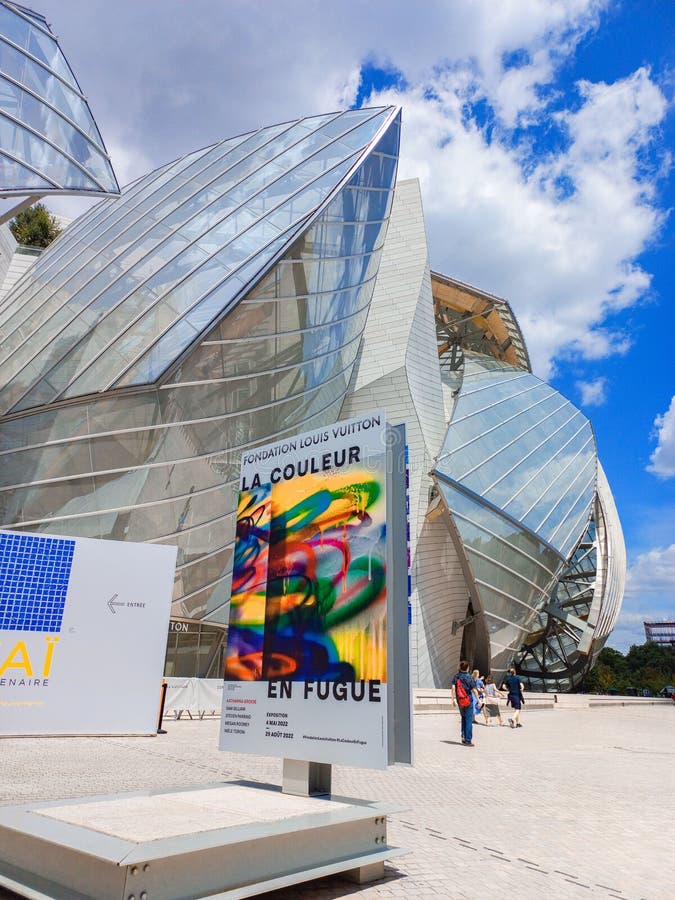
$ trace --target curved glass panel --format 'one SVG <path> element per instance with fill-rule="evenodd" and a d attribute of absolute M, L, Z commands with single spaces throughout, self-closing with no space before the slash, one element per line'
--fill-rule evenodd
<path fill-rule="evenodd" d="M 161 405 L 175 416 L 179 413 L 185 422 L 180 428 L 170 427 L 125 431 L 69 442 L 67 456 L 61 443 L 15 452 L 2 459 L 0 467 L 0 493 L 36 483 L 52 483 L 64 478 L 74 479 L 98 472 L 133 468 L 170 462 L 180 463 L 187 458 L 219 454 L 217 461 L 221 471 L 225 462 L 224 452 L 240 424 L 239 414 L 251 409 L 259 410 L 264 418 L 272 398 L 282 402 L 284 415 L 290 416 L 291 399 L 302 397 L 306 401 L 317 387 L 332 391 L 334 379 L 344 388 L 345 373 L 353 361 L 358 348 L 356 341 L 345 352 L 333 353 L 304 365 L 232 382 L 209 382 L 172 389 L 161 394 Z M 239 459 L 236 455 L 227 463 L 234 465 L 234 478 Z"/>
<path fill-rule="evenodd" d="M 588 521 L 595 490 L 595 443 L 590 423 L 573 405 L 552 388 L 529 373 L 492 360 L 487 365 L 482 358 L 467 353 L 463 383 L 435 470 L 462 485 L 519 522 L 553 547 L 563 558 L 569 555 Z"/>
<path fill-rule="evenodd" d="M 592 519 L 568 562 L 561 572 L 550 603 L 539 617 L 516 661 L 518 672 L 525 677 L 530 690 L 548 690 L 569 691 L 579 684 L 593 663 L 594 655 L 591 651 L 597 614 L 593 611 L 599 600 L 596 590 L 598 569 L 598 543 L 595 520 Z"/>
<path fill-rule="evenodd" d="M 73 455 L 73 471 L 56 480 L 5 489 L 0 492 L 11 520 L 2 522 L 2 527 L 9 527 L 15 518 L 17 523 L 75 516 L 157 502 L 173 496 L 189 496 L 190 492 L 201 491 L 226 482 L 236 481 L 239 476 L 239 453 L 226 453 L 228 444 L 237 446 L 240 434 L 246 434 L 248 443 L 255 444 L 267 439 L 267 435 L 291 428 L 297 431 L 305 420 L 343 398 L 347 383 L 344 378 L 340 384 L 331 383 L 306 395 L 286 400 L 267 408 L 254 410 L 201 425 L 169 429 L 159 433 L 159 442 L 149 441 L 146 435 L 136 439 L 136 443 L 144 442 L 148 452 L 143 465 L 133 469 L 124 466 L 135 440 L 115 439 L 99 446 L 95 473 L 86 473 L 92 467 L 85 462 L 86 446 Z M 194 443 L 212 446 L 220 441 L 224 448 L 208 453 L 195 453 Z M 78 474 L 78 467 L 85 470 L 85 474 Z"/>
<path fill-rule="evenodd" d="M 564 563 L 554 550 L 537 540 L 535 535 L 521 528 L 517 524 L 483 505 L 478 498 L 471 498 L 438 475 L 436 481 L 447 508 L 451 514 L 461 542 L 461 548 L 469 564 L 490 638 L 493 672 L 500 669 L 502 656 L 507 666 L 523 644 L 538 616 L 539 612 L 547 602 Z"/>
<path fill-rule="evenodd" d="M 4 194 L 47 193 L 52 190 L 118 195 L 119 189 L 108 155 L 89 108 L 49 26 L 42 17 L 20 7 L 2 3 L 0 7 L 0 143 L 4 152 L 0 158 L 0 189 Z"/>
<path fill-rule="evenodd" d="M 321 215 L 322 232 L 314 230 L 288 259 L 289 272 L 278 276 L 296 287 L 304 277 L 306 294 L 355 288 L 373 276 L 392 193 L 396 160 L 371 148 L 378 135 L 387 137 L 395 116 L 391 108 L 353 111 L 275 126 L 211 148 L 135 183 L 122 197 L 102 234 L 101 222 L 73 233 L 77 256 L 67 252 L 68 232 L 59 243 L 58 265 L 52 266 L 48 249 L 37 262 L 32 281 L 41 283 L 37 293 L 28 285 L 10 298 L 1 323 L 0 400 L 5 411 L 30 409 L 63 397 L 75 397 L 119 386 L 147 384 L 157 380 L 208 328 L 238 303 L 246 287 L 306 229 L 306 224 L 360 160 L 354 176 Z M 335 211 L 350 207 L 350 216 L 339 228 Z M 352 253 L 334 257 L 341 248 Z"/>
<path fill-rule="evenodd" d="M 570 677 L 570 659 L 577 659 L 593 595 L 585 581 L 583 592 L 578 587 L 588 573 L 583 567 L 589 561 L 587 528 L 594 504 L 597 460 L 591 424 L 568 400 L 530 373 L 490 357 L 465 352 L 464 374 L 447 433 L 434 470 L 438 486 L 456 526 L 462 551 L 470 567 L 489 635 L 493 670 L 498 672 L 518 660 L 523 672 L 539 665 L 565 679 Z M 562 604 L 561 619 L 555 619 L 556 602 Z M 572 619 L 579 625 L 575 632 Z"/>

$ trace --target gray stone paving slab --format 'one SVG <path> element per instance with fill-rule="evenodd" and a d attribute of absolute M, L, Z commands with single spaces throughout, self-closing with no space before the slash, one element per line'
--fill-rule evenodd
<path fill-rule="evenodd" d="M 384 881 L 360 887 L 338 876 L 266 895 L 271 900 L 310 900 L 356 896 L 366 899 L 395 897 L 436 898 L 577 898 L 593 896 L 629 900 L 664 900 L 675 896 L 675 857 L 673 853 L 673 823 L 675 819 L 675 705 L 536 712 L 523 718 L 523 729 L 475 726 L 475 748 L 460 746 L 458 716 L 428 714 L 415 717 L 415 767 L 395 767 L 385 772 L 333 767 L 334 794 L 400 802 L 406 810 L 389 818 L 389 842 L 411 851 L 387 866 Z M 0 804 L 70 798 L 152 788 L 167 788 L 243 779 L 280 785 L 282 761 L 217 751 L 218 720 L 165 722 L 168 734 L 154 738 L 13 739 L 0 741 Z M 1 889 L 0 898 L 14 897 Z"/>
<path fill-rule="evenodd" d="M 83 827 L 134 842 L 146 842 L 246 824 L 277 821 L 304 814 L 328 811 L 346 806 L 326 799 L 291 796 L 249 786 L 229 784 L 215 788 L 154 794 L 143 796 L 123 796 L 118 798 L 42 808 L 35 814 Z"/>

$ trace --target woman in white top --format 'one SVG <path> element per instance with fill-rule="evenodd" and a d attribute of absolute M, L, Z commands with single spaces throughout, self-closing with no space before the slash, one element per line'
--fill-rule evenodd
<path fill-rule="evenodd" d="M 487 676 L 485 680 L 485 702 L 483 706 L 483 714 L 485 718 L 486 725 L 490 726 L 490 718 L 497 717 L 500 727 L 504 725 L 498 703 L 498 700 L 504 698 L 504 694 L 497 689 L 491 676 Z"/>

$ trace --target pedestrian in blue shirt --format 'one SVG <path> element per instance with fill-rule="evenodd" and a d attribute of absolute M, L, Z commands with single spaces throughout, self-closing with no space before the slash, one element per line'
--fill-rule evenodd
<path fill-rule="evenodd" d="M 475 697 L 473 701 L 474 709 L 474 724 L 478 723 L 480 719 L 480 715 L 484 707 L 485 691 L 485 682 L 477 668 L 472 671 L 472 676 L 476 684 L 477 692 L 477 700 Z"/>
<path fill-rule="evenodd" d="M 511 706 L 514 711 L 514 717 L 509 719 L 509 723 L 511 727 L 522 727 L 520 721 L 521 709 L 524 702 L 522 682 L 516 674 L 515 667 L 510 667 L 508 676 L 506 676 L 502 685 L 502 690 L 507 690 L 507 706 Z"/>
<path fill-rule="evenodd" d="M 452 680 L 451 686 L 452 696 L 452 703 L 457 702 L 461 718 L 461 730 L 462 744 L 468 746 L 474 746 L 472 738 L 474 706 L 473 699 L 478 700 L 478 693 L 475 681 L 469 672 L 469 663 L 465 661 L 460 661 L 459 670 Z M 464 706 L 462 702 L 462 694 L 465 694 L 469 702 Z"/>

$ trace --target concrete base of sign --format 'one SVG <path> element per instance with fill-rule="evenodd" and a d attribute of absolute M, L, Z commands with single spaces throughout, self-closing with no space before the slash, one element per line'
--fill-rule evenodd
<path fill-rule="evenodd" d="M 138 900 L 202 897 L 243 898 L 340 872 L 359 882 L 383 877 L 384 861 L 406 851 L 387 846 L 386 815 L 400 808 L 393 805 L 338 797 L 322 798 L 290 796 L 275 788 L 241 781 L 167 791 L 139 792 L 0 808 L 0 885 L 31 898 Z"/>

